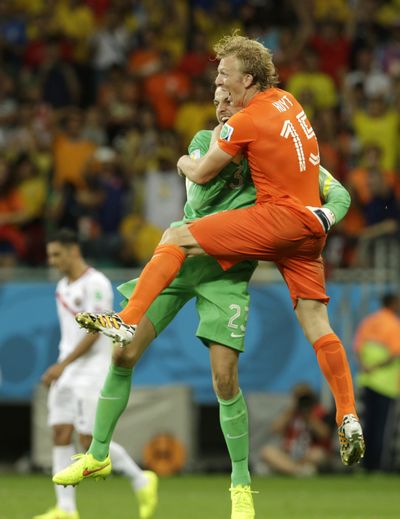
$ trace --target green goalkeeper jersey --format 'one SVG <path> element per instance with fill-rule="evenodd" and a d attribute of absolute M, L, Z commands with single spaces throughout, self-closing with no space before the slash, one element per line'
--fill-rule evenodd
<path fill-rule="evenodd" d="M 254 204 L 256 193 L 255 188 L 251 179 L 251 174 L 246 160 L 242 160 L 239 164 L 231 163 L 226 166 L 216 177 L 206 184 L 202 185 L 195 184 L 186 178 L 187 201 L 184 207 L 184 221 L 188 221 L 225 210 L 242 208 Z M 197 133 L 192 140 L 188 149 L 191 157 L 197 159 L 206 154 L 210 146 L 212 132 L 208 130 L 202 130 Z"/>
<path fill-rule="evenodd" d="M 178 225 L 198 218 L 225 210 L 236 209 L 249 206 L 255 204 L 256 193 L 247 160 L 243 159 L 240 164 L 230 163 L 213 179 L 208 183 L 200 185 L 186 179 L 187 202 L 184 207 L 184 220 L 173 224 Z M 324 168 L 320 165 L 319 184 L 321 202 L 334 213 L 337 223 L 345 216 L 350 204 L 350 196 L 346 189 Z M 195 135 L 189 146 L 189 153 L 192 158 L 197 159 L 205 155 L 209 148 L 212 134 L 211 130 L 202 130 Z"/>

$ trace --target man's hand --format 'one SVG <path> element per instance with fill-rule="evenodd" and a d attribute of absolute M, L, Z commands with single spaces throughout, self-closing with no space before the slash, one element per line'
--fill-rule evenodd
<path fill-rule="evenodd" d="M 210 142 L 210 147 L 216 142 L 217 142 L 220 136 L 220 133 L 223 126 L 224 125 L 220 123 L 213 129 Z"/>
<path fill-rule="evenodd" d="M 324 207 L 320 207 L 306 206 L 314 215 L 316 217 L 325 233 L 328 233 L 331 228 L 336 222 L 336 218 L 333 212 L 329 209 Z"/>
<path fill-rule="evenodd" d="M 51 383 L 59 378 L 62 374 L 65 368 L 63 364 L 59 363 L 56 363 L 49 367 L 46 371 L 42 376 L 41 379 L 42 381 L 46 386 L 50 386 Z"/>

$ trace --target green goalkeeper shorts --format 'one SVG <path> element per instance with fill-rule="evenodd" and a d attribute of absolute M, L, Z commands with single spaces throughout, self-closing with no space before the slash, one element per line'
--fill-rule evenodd
<path fill-rule="evenodd" d="M 244 351 L 244 341 L 249 305 L 248 283 L 257 265 L 257 262 L 244 261 L 236 265 L 227 271 L 223 271 L 215 259 L 209 256 L 191 257 L 185 261 L 177 277 L 156 299 L 146 313 L 155 328 L 157 335 L 171 322 L 183 306 L 192 298 L 196 298 L 196 307 L 200 321 L 196 333 L 197 337 L 206 345 L 213 343 L 225 345 L 240 351 Z M 121 306 L 125 306 L 137 282 L 137 278 L 119 286 L 118 290 L 125 298 Z"/>

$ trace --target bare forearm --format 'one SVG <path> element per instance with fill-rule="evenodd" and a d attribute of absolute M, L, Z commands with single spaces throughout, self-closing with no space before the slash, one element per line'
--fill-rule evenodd
<path fill-rule="evenodd" d="M 214 178 L 218 173 L 218 171 L 210 173 L 204 174 L 202 170 L 202 162 L 204 162 L 204 157 L 197 160 L 192 160 L 189 155 L 185 155 L 180 158 L 178 162 L 178 170 L 180 170 L 186 178 L 198 184 L 204 184 L 208 182 Z"/>
<path fill-rule="evenodd" d="M 204 156 L 196 160 L 191 159 L 188 155 L 185 155 L 180 158 L 177 165 L 178 169 L 190 180 L 198 184 L 204 184 L 208 182 L 218 175 L 218 174 L 225 166 L 231 162 L 232 158 L 229 154 L 220 149 L 218 144 L 216 142 L 208 151 Z"/>
<path fill-rule="evenodd" d="M 98 340 L 99 336 L 98 334 L 88 334 L 81 340 L 73 351 L 66 357 L 60 363 L 65 367 L 84 355 L 89 351 L 97 340 Z"/>

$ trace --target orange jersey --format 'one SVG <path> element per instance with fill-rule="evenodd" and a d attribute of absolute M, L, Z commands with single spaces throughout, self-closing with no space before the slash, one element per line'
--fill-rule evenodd
<path fill-rule="evenodd" d="M 302 107 L 291 94 L 277 88 L 271 88 L 255 95 L 246 107 L 231 117 L 223 128 L 218 142 L 221 149 L 234 157 L 240 150 L 246 154 L 257 193 L 257 203 L 266 202 L 279 198 L 281 203 L 289 205 L 303 205 L 320 206 L 319 185 L 319 152 L 317 139 Z"/>

